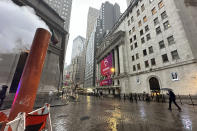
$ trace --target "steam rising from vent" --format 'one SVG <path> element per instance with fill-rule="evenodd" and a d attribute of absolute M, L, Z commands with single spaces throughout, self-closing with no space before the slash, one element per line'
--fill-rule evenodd
<path fill-rule="evenodd" d="M 0 48 L 0 53 L 15 53 L 29 49 L 30 49 L 36 29 L 39 28 L 44 28 L 48 30 L 49 30 L 48 26 L 37 16 L 35 15 L 35 11 L 31 8 L 26 6 L 20 7 L 14 4 L 12 1 L 8 0 L 0 0 Z"/>

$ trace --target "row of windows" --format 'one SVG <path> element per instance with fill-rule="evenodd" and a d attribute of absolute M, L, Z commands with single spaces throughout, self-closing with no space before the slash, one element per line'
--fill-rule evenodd
<path fill-rule="evenodd" d="M 168 20 L 164 22 L 163 25 L 165 30 L 166 30 L 171 27 L 170 26 L 170 25 Z M 168 17 L 166 12 L 165 10 L 162 14 L 161 12 L 161 16 L 162 20 L 163 20 Z M 157 16 L 154 20 L 154 24 L 155 26 L 159 24 L 159 20 Z M 160 34 L 161 33 L 161 29 L 162 28 L 158 27 L 156 29 L 156 34 Z M 135 31 L 135 25 L 132 29 L 132 31 L 131 33 L 131 30 L 129 30 L 129 34 L 130 36 L 133 31 L 134 33 Z M 147 24 L 145 27 L 145 32 L 149 31 L 149 27 Z M 138 26 L 142 26 L 142 24 L 141 19 L 138 23 Z M 147 20 L 146 15 L 143 19 L 145 23 Z M 140 35 L 143 35 L 143 28 L 140 32 Z"/>
<path fill-rule="evenodd" d="M 167 38 L 168 44 L 169 46 L 176 43 L 175 42 L 173 35 L 168 37 Z M 161 49 L 165 48 L 165 45 L 164 40 L 163 40 L 159 41 L 158 45 L 159 43 L 159 48 Z M 154 52 L 153 47 L 151 46 L 149 47 L 148 48 L 149 54 L 155 53 Z M 130 46 L 131 50 L 135 49 L 134 48 L 135 46 L 136 49 L 138 46 L 137 42 L 135 42 L 133 47 L 133 45 Z M 147 54 L 147 52 L 145 48 L 143 51 L 143 56 L 146 56 Z M 144 37 L 140 40 L 142 40 L 142 44 L 145 43 L 144 40 L 145 42 Z M 132 61 L 136 60 L 135 59 L 134 60 L 132 56 Z M 139 56 L 138 57 L 139 59 Z M 137 60 L 137 57 L 136 58 Z"/>
<path fill-rule="evenodd" d="M 164 6 L 163 1 L 160 1 L 158 4 L 159 9 L 160 9 Z M 135 21 L 134 20 L 133 15 L 129 21 L 128 19 L 128 25 L 129 27 L 131 23 Z M 153 15 L 157 13 L 157 12 L 155 7 L 151 10 L 152 14 Z M 144 3 L 141 7 L 141 11 L 142 13 L 145 9 Z M 143 18 L 144 23 L 147 22 L 147 18 L 145 15 Z M 141 15 L 140 14 L 140 10 L 138 8 L 137 12 L 137 16 Z M 139 28 L 142 24 L 141 19 L 138 23 Z"/>
<path fill-rule="evenodd" d="M 175 41 L 173 35 L 168 37 L 167 36 L 168 46 L 175 44 Z M 162 49 L 166 47 L 164 41 L 165 40 L 163 40 L 159 41 L 158 45 L 159 43 L 159 48 Z M 138 47 L 138 45 L 136 41 L 133 46 L 132 44 L 130 47 L 132 51 L 133 49 Z M 145 40 L 143 36 L 141 39 L 141 42 L 142 44 L 145 43 Z M 146 37 L 149 38 L 147 40 L 151 37 Z M 148 47 L 151 49 L 153 48 Z M 149 36 L 149 34 L 147 35 Z M 152 47 L 152 46 L 151 45 L 151 47 Z M 152 53 L 152 52 L 151 51 L 151 53 Z"/>
<path fill-rule="evenodd" d="M 138 45 L 136 41 L 133 46 L 133 43 L 130 47 L 132 51 L 133 49 L 138 47 Z M 150 33 L 146 35 L 146 39 L 148 42 L 151 38 L 151 37 Z M 142 36 L 141 41 L 142 44 L 145 43 L 145 38 L 143 37 Z M 136 40 L 136 35 L 134 35 L 134 40 Z M 132 37 L 130 40 L 130 43 L 132 43 Z"/>
<path fill-rule="evenodd" d="M 151 58 L 153 59 L 150 59 L 150 65 L 149 62 L 148 60 L 144 61 L 145 68 L 148 68 L 150 66 L 151 63 L 151 66 L 156 66 L 156 63 L 155 58 Z M 179 55 L 177 51 L 178 50 L 175 50 L 171 52 L 172 60 L 175 60 L 180 59 Z M 166 54 L 164 54 L 161 56 L 162 58 L 163 63 L 169 62 L 168 55 Z M 136 71 L 136 69 L 139 70 L 141 70 L 141 67 L 139 62 L 137 65 L 133 65 L 133 71 Z M 132 58 L 133 60 L 133 55 Z"/>

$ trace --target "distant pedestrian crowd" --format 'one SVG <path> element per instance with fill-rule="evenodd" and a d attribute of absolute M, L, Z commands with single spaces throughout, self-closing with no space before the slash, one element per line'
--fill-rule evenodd
<path fill-rule="evenodd" d="M 162 103 L 166 102 L 166 98 L 164 97 L 167 97 L 163 94 L 160 94 L 159 91 L 152 91 L 151 94 L 147 94 L 149 93 L 144 92 L 140 94 L 135 93 L 123 94 L 124 95 L 119 94 L 118 96 L 121 101 L 122 98 L 125 102 L 125 100 L 129 100 L 131 102 L 135 102 L 137 103 L 139 101 L 144 101 L 149 103 L 149 102 L 153 101 L 158 102 L 162 102 Z M 173 103 L 174 103 L 176 107 L 177 107 L 179 111 L 181 111 L 181 107 L 176 103 L 176 96 L 172 90 L 167 90 L 167 95 L 169 95 L 169 108 L 167 109 L 172 110 L 171 106 L 172 104 Z M 103 98 L 103 94 L 102 90 L 100 90 L 96 93 L 94 93 L 94 95 L 100 98 Z"/>

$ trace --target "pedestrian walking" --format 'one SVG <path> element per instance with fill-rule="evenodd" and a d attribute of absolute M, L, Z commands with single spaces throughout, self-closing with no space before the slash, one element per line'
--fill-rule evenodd
<path fill-rule="evenodd" d="M 126 95 L 124 93 L 124 97 L 123 95 L 124 98 L 124 102 L 126 99 Z"/>
<path fill-rule="evenodd" d="M 129 98 L 132 103 L 133 101 L 133 97 L 132 93 L 130 93 Z"/>
<path fill-rule="evenodd" d="M 62 99 L 64 96 L 64 89 L 62 89 Z"/>
<path fill-rule="evenodd" d="M 138 96 L 139 101 L 141 101 L 141 98 L 139 93 Z"/>
<path fill-rule="evenodd" d="M 137 104 L 137 94 L 135 92 L 134 98 Z"/>
<path fill-rule="evenodd" d="M 142 98 L 143 96 L 142 100 L 143 99 L 144 102 L 145 100 L 146 92 L 144 90 Z"/>
<path fill-rule="evenodd" d="M 168 90 L 169 100 L 169 108 L 167 109 L 172 110 L 171 107 L 171 103 L 173 102 L 175 104 L 179 111 L 181 111 L 181 109 L 177 103 L 176 102 L 176 96 L 172 90 Z"/>
<path fill-rule="evenodd" d="M 0 104 L 0 108 L 3 104 L 3 102 L 6 97 L 6 93 L 8 86 L 6 85 L 2 85 L 2 90 L 0 92 L 0 101 L 1 99 Z"/>
<path fill-rule="evenodd" d="M 104 92 L 100 91 L 100 97 L 103 98 L 103 93 Z"/>
<path fill-rule="evenodd" d="M 148 93 L 146 95 L 146 100 L 145 98 L 146 102 L 150 102 L 150 97 Z"/>
<path fill-rule="evenodd" d="M 159 97 L 159 95 L 157 91 L 156 93 L 156 102 L 160 102 Z"/>

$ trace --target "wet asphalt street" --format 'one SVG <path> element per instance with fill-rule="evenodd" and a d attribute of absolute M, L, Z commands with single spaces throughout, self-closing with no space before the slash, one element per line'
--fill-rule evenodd
<path fill-rule="evenodd" d="M 190 130 L 197 131 L 197 108 L 189 105 L 182 105 L 182 112 L 179 112 L 173 104 L 172 106 L 172 111 L 168 111 L 168 104 L 152 102 L 150 103 L 143 102 L 141 101 L 137 103 L 132 103 L 127 100 L 127 101 L 111 98 L 106 98 L 100 99 L 96 97 L 86 96 L 80 96 L 79 98 L 80 102 L 71 102 L 65 106 L 52 107 L 51 110 L 53 130 L 58 131 L 185 131 Z"/>

